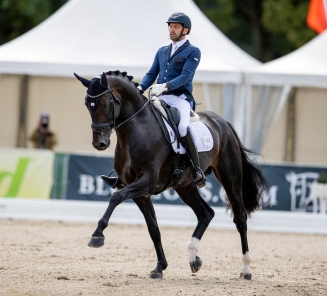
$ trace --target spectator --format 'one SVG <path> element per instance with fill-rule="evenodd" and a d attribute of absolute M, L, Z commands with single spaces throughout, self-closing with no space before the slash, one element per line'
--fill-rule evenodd
<path fill-rule="evenodd" d="M 32 133 L 29 138 L 29 140 L 33 143 L 33 147 L 36 148 L 44 149 L 48 149 L 52 150 L 53 148 L 57 143 L 57 139 L 56 134 L 52 131 L 50 130 L 49 125 L 49 115 L 47 112 L 43 112 L 42 114 L 41 112 L 40 120 L 38 126 Z"/>

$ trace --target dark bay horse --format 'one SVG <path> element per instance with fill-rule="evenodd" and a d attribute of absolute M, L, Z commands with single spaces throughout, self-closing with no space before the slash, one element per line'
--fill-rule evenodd
<path fill-rule="evenodd" d="M 110 71 L 90 80 L 75 75 L 87 89 L 85 104 L 91 116 L 93 135 L 93 146 L 98 150 L 105 150 L 110 144 L 110 134 L 115 129 L 117 136 L 117 141 L 114 160 L 114 167 L 120 179 L 126 186 L 113 193 L 110 198 L 108 207 L 95 230 L 89 243 L 89 247 L 101 247 L 104 243 L 103 231 L 108 226 L 109 220 L 115 208 L 126 199 L 133 199 L 144 216 L 147 226 L 157 254 L 157 265 L 154 270 L 150 272 L 149 278 L 162 278 L 163 272 L 168 266 L 162 246 L 160 233 L 153 204 L 150 198 L 152 194 L 161 192 L 166 188 L 171 176 L 174 165 L 175 153 L 163 134 L 148 100 L 140 94 L 130 76 L 126 72 Z M 216 114 L 210 111 L 202 111 L 197 113 L 201 120 L 209 129 L 212 134 L 214 143 L 212 150 L 200 153 L 200 167 L 208 175 L 213 171 L 216 177 L 225 189 L 227 196 L 227 208 L 231 209 L 233 220 L 240 235 L 242 250 L 242 266 L 240 278 L 251 279 L 250 267 L 251 259 L 249 252 L 247 237 L 247 216 L 260 208 L 260 203 L 263 193 L 266 188 L 266 181 L 257 165 L 251 160 L 251 156 L 254 152 L 247 149 L 243 146 L 231 125 Z M 214 211 L 203 199 L 200 195 L 197 188 L 192 186 L 190 167 L 187 167 L 182 177 L 175 188 L 180 198 L 195 212 L 198 222 L 187 247 L 192 272 L 196 272 L 201 268 L 202 262 L 197 254 L 199 244 L 203 235 L 214 215 Z"/>

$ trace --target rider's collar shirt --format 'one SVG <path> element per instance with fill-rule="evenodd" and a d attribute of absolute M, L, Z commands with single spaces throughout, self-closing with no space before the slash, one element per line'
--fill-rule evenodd
<path fill-rule="evenodd" d="M 172 42 L 172 48 L 170 57 L 171 56 L 172 56 L 176 50 L 184 44 L 187 40 L 186 37 L 185 39 L 177 42 L 176 43 Z"/>

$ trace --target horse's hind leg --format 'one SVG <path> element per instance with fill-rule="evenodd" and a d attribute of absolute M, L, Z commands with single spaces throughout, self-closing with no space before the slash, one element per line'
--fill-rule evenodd
<path fill-rule="evenodd" d="M 145 196 L 143 197 L 135 198 L 134 201 L 137 205 L 143 214 L 148 228 L 149 233 L 153 242 L 157 255 L 157 259 L 158 259 L 156 268 L 150 273 L 149 277 L 155 279 L 164 277 L 162 271 L 166 269 L 168 265 L 166 260 L 162 246 L 161 240 L 161 236 L 157 222 L 154 208 L 151 199 Z"/>
<path fill-rule="evenodd" d="M 203 199 L 200 195 L 197 188 L 191 185 L 180 187 L 181 188 L 176 188 L 176 191 L 184 202 L 190 207 L 191 207 L 197 217 L 198 223 L 187 246 L 187 248 L 189 255 L 189 261 L 192 272 L 195 273 L 201 269 L 202 263 L 201 259 L 197 255 L 198 247 L 201 239 L 210 222 L 213 218 L 215 213 L 210 207 Z"/>
<path fill-rule="evenodd" d="M 242 179 L 241 160 L 237 160 L 237 156 L 230 158 L 235 160 L 233 164 L 227 163 L 223 161 L 219 162 L 218 174 L 216 170 L 215 171 L 216 176 L 223 186 L 226 192 L 229 201 L 231 206 L 234 217 L 233 220 L 240 235 L 241 240 L 242 252 L 243 255 L 242 260 L 243 264 L 240 276 L 240 278 L 250 280 L 252 277 L 250 270 L 250 264 L 252 259 L 249 253 L 248 243 L 247 238 L 247 214 L 244 207 L 243 203 L 242 194 Z M 232 156 L 226 156 L 227 158 Z"/>

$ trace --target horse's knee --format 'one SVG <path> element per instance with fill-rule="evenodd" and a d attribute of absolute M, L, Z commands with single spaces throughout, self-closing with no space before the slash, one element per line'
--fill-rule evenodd
<path fill-rule="evenodd" d="M 199 220 L 200 221 L 204 223 L 208 226 L 213 218 L 214 218 L 215 214 L 214 210 L 209 207 L 208 207 L 207 211 L 204 212 L 201 216 Z"/>
<path fill-rule="evenodd" d="M 117 192 L 114 192 L 111 196 L 109 200 L 109 202 L 115 205 L 118 205 L 123 202 L 124 199 L 122 193 L 121 195 L 119 191 L 115 191 Z"/>

